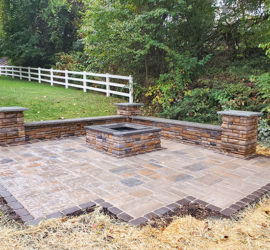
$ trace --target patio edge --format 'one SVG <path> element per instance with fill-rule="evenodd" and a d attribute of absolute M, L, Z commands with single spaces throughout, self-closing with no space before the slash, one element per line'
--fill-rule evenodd
<path fill-rule="evenodd" d="M 198 204 L 204 208 L 217 213 L 220 217 L 230 219 L 234 218 L 240 211 L 251 205 L 256 203 L 265 195 L 270 194 L 270 182 L 226 208 L 223 209 L 214 205 L 192 196 L 187 196 L 184 198 L 175 202 L 159 208 L 153 211 L 148 213 L 141 217 L 135 218 L 103 199 L 98 199 L 62 210 L 45 216 L 34 218 L 28 210 L 24 208 L 22 204 L 0 183 L 0 195 L 5 201 L 9 207 L 18 217 L 24 224 L 33 226 L 38 225 L 41 221 L 56 218 L 60 218 L 68 216 L 78 216 L 93 211 L 98 205 L 108 214 L 122 221 L 134 226 L 144 226 L 150 221 L 155 218 L 162 218 L 169 214 L 169 215 L 173 215 L 176 210 L 184 206 L 191 204 Z"/>

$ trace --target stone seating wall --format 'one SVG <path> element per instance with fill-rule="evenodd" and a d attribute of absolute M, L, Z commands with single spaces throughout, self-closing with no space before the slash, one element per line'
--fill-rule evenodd
<path fill-rule="evenodd" d="M 143 104 L 117 103 L 118 115 L 114 116 L 96 117 L 47 121 L 24 123 L 24 117 L 23 112 L 28 109 L 20 107 L 4 107 L 0 108 L 0 145 L 5 145 L 15 143 L 22 143 L 26 141 L 39 140 L 45 140 L 70 136 L 82 136 L 86 135 L 85 127 L 91 125 L 98 125 L 124 122 L 128 122 L 157 127 L 162 129 L 161 134 L 162 138 L 204 146 L 241 157 L 249 157 L 254 155 L 256 150 L 257 136 L 257 129 L 258 119 L 261 114 L 256 112 L 238 111 L 223 111 L 218 113 L 223 117 L 222 127 L 208 124 L 204 124 L 151 117 L 140 116 L 140 109 Z"/>

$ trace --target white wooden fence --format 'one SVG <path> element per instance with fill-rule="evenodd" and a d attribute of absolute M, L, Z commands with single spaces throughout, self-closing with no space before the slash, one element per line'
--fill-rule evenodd
<path fill-rule="evenodd" d="M 16 66 L 0 66 L 0 76 L 11 76 L 12 78 L 17 77 L 21 79 L 26 79 L 29 81 L 33 80 L 40 82 L 46 82 L 51 84 L 51 86 L 56 85 L 64 85 L 66 88 L 71 87 L 83 89 L 84 93 L 88 90 L 95 91 L 106 93 L 107 96 L 110 96 L 111 94 L 121 96 L 128 97 L 130 103 L 133 103 L 133 80 L 132 76 L 124 76 L 118 75 L 104 74 L 85 72 L 80 72 L 64 70 L 47 69 L 41 68 L 36 68 Z"/>

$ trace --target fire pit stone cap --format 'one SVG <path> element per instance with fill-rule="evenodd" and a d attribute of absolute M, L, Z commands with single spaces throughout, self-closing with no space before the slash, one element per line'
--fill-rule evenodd
<path fill-rule="evenodd" d="M 122 136 L 130 136 L 140 134 L 151 133 L 158 132 L 162 131 L 162 129 L 155 127 L 147 126 L 138 124 L 126 123 L 115 123 L 113 124 L 98 125 L 90 126 L 86 126 L 85 128 L 86 130 L 90 130 L 101 133 L 108 134 L 121 137 Z M 122 127 L 124 127 L 132 129 L 129 131 L 118 131 L 114 129 L 119 128 Z"/>

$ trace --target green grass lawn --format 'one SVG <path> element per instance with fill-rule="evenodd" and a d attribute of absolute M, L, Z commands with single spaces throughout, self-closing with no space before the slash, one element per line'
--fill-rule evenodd
<path fill-rule="evenodd" d="M 81 90 L 73 89 L 66 89 L 62 87 L 55 86 L 53 87 L 47 84 L 40 84 L 36 82 L 30 82 L 4 77 L 0 77 L 0 106 L 4 107 L 9 106 L 20 106 L 28 108 L 30 110 L 25 112 L 25 121 L 31 121 L 50 120 L 84 117 L 112 115 L 116 114 L 116 108 L 114 105 L 115 102 L 128 102 L 128 100 L 120 99 L 112 97 L 107 97 L 103 94 L 92 92 L 85 93 Z"/>

